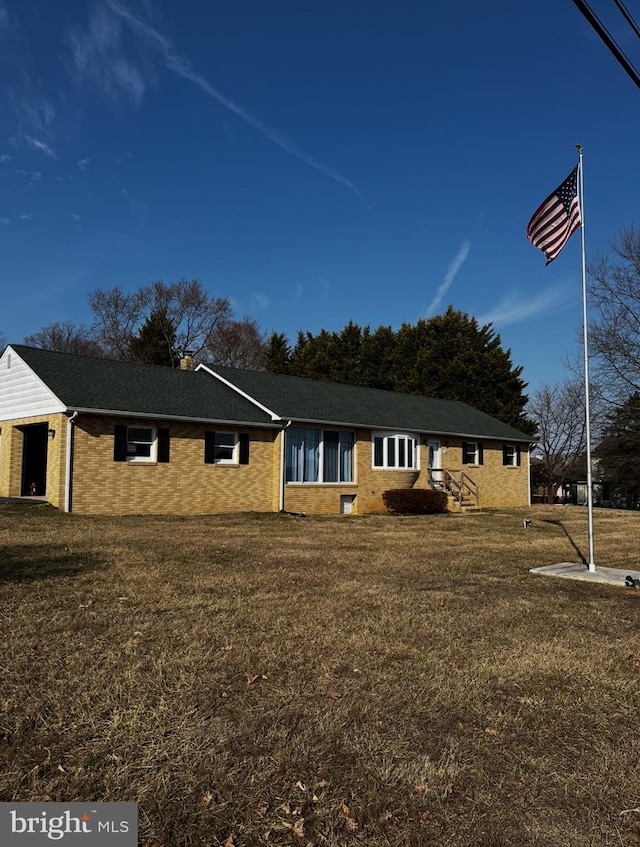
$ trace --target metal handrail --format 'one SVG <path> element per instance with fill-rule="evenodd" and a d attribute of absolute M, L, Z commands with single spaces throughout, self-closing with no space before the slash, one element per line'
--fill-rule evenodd
<path fill-rule="evenodd" d="M 430 488 L 440 488 L 451 494 L 458 503 L 460 511 L 462 511 L 463 498 L 466 494 L 474 500 L 476 507 L 479 507 L 479 485 L 462 469 L 453 469 L 449 470 L 440 468 L 428 468 L 428 479 Z M 435 474 L 439 474 L 439 478 L 436 478 Z"/>

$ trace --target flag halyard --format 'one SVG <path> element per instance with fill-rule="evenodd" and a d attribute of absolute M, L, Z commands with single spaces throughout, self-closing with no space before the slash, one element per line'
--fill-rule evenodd
<path fill-rule="evenodd" d="M 564 182 L 553 192 L 543 202 L 533 215 L 527 227 L 527 237 L 530 242 L 544 253 L 547 259 L 547 265 L 557 257 L 571 236 L 582 224 L 578 187 L 578 173 L 579 165 L 577 165 Z"/>

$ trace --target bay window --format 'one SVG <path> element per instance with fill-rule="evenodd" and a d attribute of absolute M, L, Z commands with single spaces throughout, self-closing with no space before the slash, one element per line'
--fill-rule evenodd
<path fill-rule="evenodd" d="M 417 436 L 404 433 L 395 433 L 383 434 L 374 434 L 373 443 L 373 467 L 389 469 L 408 469 L 412 470 L 418 468 L 418 448 L 419 442 Z"/>

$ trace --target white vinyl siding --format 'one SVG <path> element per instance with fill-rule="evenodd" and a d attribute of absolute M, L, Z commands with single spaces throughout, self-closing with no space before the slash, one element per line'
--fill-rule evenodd
<path fill-rule="evenodd" d="M 51 391 L 21 358 L 8 346 L 0 360 L 0 419 L 8 420 L 63 412 L 66 408 Z"/>

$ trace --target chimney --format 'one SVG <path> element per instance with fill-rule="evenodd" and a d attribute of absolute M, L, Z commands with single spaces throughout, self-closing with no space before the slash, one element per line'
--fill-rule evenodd
<path fill-rule="evenodd" d="M 183 355 L 180 361 L 180 370 L 193 370 L 195 365 L 192 353 L 191 351 L 184 351 Z"/>

